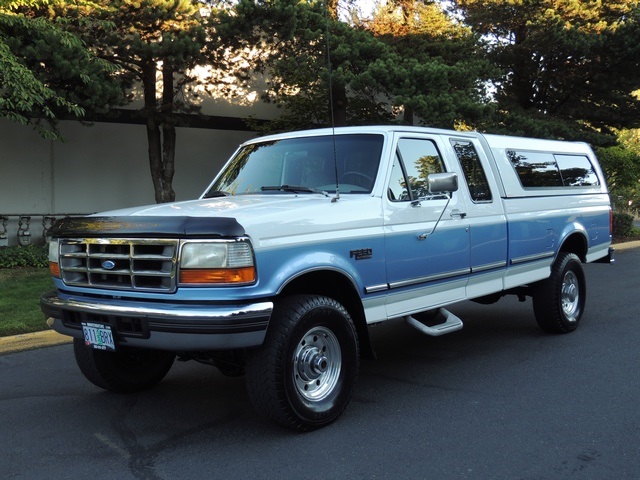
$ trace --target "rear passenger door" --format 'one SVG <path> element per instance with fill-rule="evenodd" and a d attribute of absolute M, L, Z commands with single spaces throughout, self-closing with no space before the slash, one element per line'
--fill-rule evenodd
<path fill-rule="evenodd" d="M 439 135 L 397 134 L 394 140 L 394 157 L 389 179 L 386 198 L 383 199 L 387 285 L 388 291 L 386 306 L 387 316 L 391 318 L 417 312 L 430 305 L 450 303 L 464 298 L 466 285 L 470 271 L 470 245 L 464 196 L 454 191 L 450 200 L 442 196 L 430 196 L 427 190 L 427 176 L 432 173 L 455 172 L 460 176 L 460 170 L 452 156 L 442 155 L 447 147 Z"/>
<path fill-rule="evenodd" d="M 445 141 L 449 143 L 462 172 L 458 189 L 467 191 L 466 217 L 468 222 L 470 245 L 470 266 L 471 270 L 466 295 L 469 299 L 500 291 L 504 288 L 504 276 L 507 263 L 507 253 L 508 243 L 506 218 L 500 195 L 500 187 L 495 176 L 491 171 L 491 166 L 478 137 L 466 137 L 462 136 L 448 136 Z"/>

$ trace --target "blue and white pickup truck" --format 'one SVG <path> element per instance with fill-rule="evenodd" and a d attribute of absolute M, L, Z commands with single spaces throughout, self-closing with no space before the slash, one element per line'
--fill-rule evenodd
<path fill-rule="evenodd" d="M 128 209 L 59 221 L 51 230 L 49 258 L 56 289 L 41 296 L 41 307 L 53 330 L 74 337 L 75 358 L 83 374 L 97 386 L 121 393 L 152 387 L 166 375 L 176 356 L 215 365 L 226 375 L 245 374 L 249 397 L 257 410 L 279 424 L 303 430 L 324 426 L 338 418 L 350 401 L 358 373 L 360 355 L 373 355 L 368 326 L 401 317 L 423 334 L 439 335 L 461 329 L 462 321 L 442 307 L 468 299 L 487 304 L 507 294 L 532 297 L 535 317 L 542 330 L 565 333 L 577 328 L 585 306 L 586 291 L 582 263 L 611 261 L 611 210 L 605 180 L 592 150 L 585 144 L 412 127 L 384 126 L 315 130 L 264 137 L 243 143 L 198 200 Z"/>

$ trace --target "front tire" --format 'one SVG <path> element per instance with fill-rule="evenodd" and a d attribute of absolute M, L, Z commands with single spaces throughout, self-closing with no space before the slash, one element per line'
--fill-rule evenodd
<path fill-rule="evenodd" d="M 566 333 L 571 332 L 577 328 L 583 313 L 586 301 L 586 285 L 584 273 L 580 259 L 573 253 L 561 252 L 552 267 L 551 276 L 539 284 L 535 289 L 533 297 L 534 313 L 538 324 L 545 331 L 553 333 Z"/>
<path fill-rule="evenodd" d="M 74 352 L 77 364 L 85 377 L 95 385 L 106 390 L 119 393 L 131 393 L 151 388 L 161 381 L 166 375 L 174 362 L 175 356 L 173 352 L 124 347 L 114 352 L 99 350 L 86 346 L 83 339 L 74 338 Z"/>
<path fill-rule="evenodd" d="M 346 309 L 338 302 L 328 297 L 305 295 L 298 295 L 285 298 L 277 304 L 263 346 L 249 353 L 246 366 L 246 380 L 249 396 L 255 409 L 265 417 L 283 426 L 303 431 L 323 427 L 335 421 L 344 411 L 351 399 L 359 368 L 359 345 L 355 327 Z"/>

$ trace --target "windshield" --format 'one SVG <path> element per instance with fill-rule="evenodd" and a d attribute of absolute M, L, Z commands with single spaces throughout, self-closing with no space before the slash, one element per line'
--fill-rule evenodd
<path fill-rule="evenodd" d="M 301 193 L 323 192 L 332 193 L 336 191 L 336 180 L 339 184 L 340 193 L 371 193 L 376 176 L 382 151 L 383 136 L 378 134 L 352 134 L 346 135 L 293 138 L 248 145 L 239 151 L 206 194 L 205 198 L 218 196 L 260 193 L 280 193 L 284 192 Z"/>

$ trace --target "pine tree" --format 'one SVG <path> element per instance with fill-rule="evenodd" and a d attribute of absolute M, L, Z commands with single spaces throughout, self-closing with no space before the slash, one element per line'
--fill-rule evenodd
<path fill-rule="evenodd" d="M 419 2 L 407 2 L 416 6 L 417 24 L 409 30 L 393 30 L 397 18 L 386 22 L 367 22 L 352 15 L 349 20 L 339 16 L 341 4 L 318 1 L 268 0 L 241 0 L 237 8 L 237 32 L 244 25 L 253 25 L 246 31 L 257 35 L 246 37 L 247 47 L 262 42 L 264 55 L 259 68 L 269 76 L 270 88 L 263 97 L 284 108 L 284 114 L 269 125 L 270 129 L 285 130 L 323 125 L 350 125 L 394 122 L 398 111 L 416 113 L 423 123 L 451 127 L 458 122 L 478 116 L 482 110 L 482 78 L 488 65 L 484 60 L 474 58 L 475 39 L 468 29 L 457 28 L 437 4 L 422 9 Z"/>
<path fill-rule="evenodd" d="M 72 7 L 60 13 L 69 17 L 76 15 L 78 32 L 93 51 L 102 58 L 118 66 L 123 77 L 128 78 L 142 89 L 143 107 L 138 111 L 146 126 L 150 169 L 157 203 L 169 202 L 176 198 L 172 185 L 175 169 L 176 126 L 181 124 L 181 113 L 193 112 L 196 108 L 185 96 L 188 86 L 199 82 L 200 78 L 190 73 L 196 66 L 208 64 L 211 60 L 207 30 L 209 18 L 201 14 L 203 5 L 195 0 L 101 0 L 86 9 Z M 87 16 L 100 21 L 87 24 L 81 21 Z"/>
<path fill-rule="evenodd" d="M 602 142 L 614 140 L 609 127 L 630 127 L 640 124 L 639 101 L 630 94 L 640 87 L 640 31 L 637 0 L 610 0 L 606 2 L 577 0 L 453 0 L 467 24 L 487 41 L 486 47 L 487 55 L 503 72 L 492 79 L 498 110 L 492 126 L 501 126 L 512 133 L 570 138 L 581 138 Z"/>
<path fill-rule="evenodd" d="M 450 128 L 460 124 L 473 123 L 485 114 L 485 83 L 492 69 L 490 64 L 479 55 L 478 38 L 470 30 L 449 16 L 440 3 L 433 1 L 407 0 L 389 0 L 379 5 L 368 27 L 375 35 L 393 48 L 402 68 L 390 66 L 388 74 L 396 76 L 388 84 L 390 94 L 396 106 L 402 108 L 404 123 L 413 124 L 415 114 L 423 124 L 441 127 Z"/>

